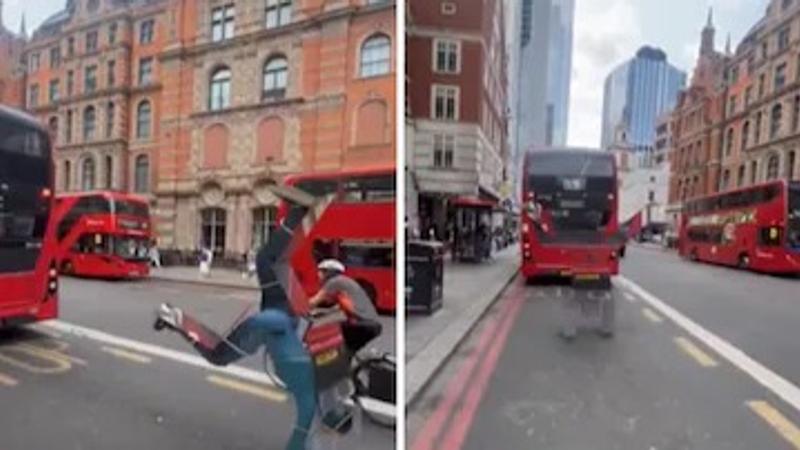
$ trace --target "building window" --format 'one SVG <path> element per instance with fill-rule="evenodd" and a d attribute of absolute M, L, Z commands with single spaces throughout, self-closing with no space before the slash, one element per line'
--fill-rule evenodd
<path fill-rule="evenodd" d="M 731 116 L 735 114 L 736 108 L 736 96 L 734 95 L 730 97 L 729 102 L 729 108 L 728 115 Z"/>
<path fill-rule="evenodd" d="M 762 119 L 763 115 L 761 111 L 759 111 L 756 115 L 754 133 L 754 141 L 755 145 L 756 145 L 760 144 L 760 140 L 762 124 Z"/>
<path fill-rule="evenodd" d="M 782 51 L 788 48 L 790 40 L 790 29 L 788 26 L 779 30 L 778 35 L 778 51 Z"/>
<path fill-rule="evenodd" d="M 746 121 L 743 126 L 742 130 L 741 139 L 741 147 L 740 151 L 743 151 L 747 149 L 750 130 L 750 122 Z"/>
<path fill-rule="evenodd" d="M 366 40 L 361 47 L 360 64 L 360 75 L 363 77 L 368 77 L 384 75 L 389 73 L 391 68 L 391 42 L 388 36 L 380 34 L 371 37 Z"/>
<path fill-rule="evenodd" d="M 775 70 L 774 83 L 774 89 L 779 90 L 785 86 L 786 78 L 786 71 L 787 65 L 784 63 L 778 66 Z"/>
<path fill-rule="evenodd" d="M 139 62 L 139 71 L 138 75 L 139 79 L 139 85 L 149 85 L 152 81 L 153 61 L 153 57 L 147 57 L 145 58 L 141 58 Z"/>
<path fill-rule="evenodd" d="M 105 172 L 105 189 L 112 189 L 113 185 L 113 160 L 112 156 L 106 154 L 105 159 L 105 166 L 104 164 Z"/>
<path fill-rule="evenodd" d="M 67 41 L 67 53 L 68 57 L 70 57 L 74 56 L 75 50 L 75 41 L 74 37 L 69 37 Z"/>
<path fill-rule="evenodd" d="M 116 22 L 109 24 L 109 36 L 108 34 L 109 44 L 114 45 L 116 42 L 118 28 L 118 24 Z"/>
<path fill-rule="evenodd" d="M 40 55 L 37 51 L 36 53 L 32 53 L 30 56 L 30 63 L 29 61 L 30 70 L 32 73 L 38 71 L 38 70 L 40 66 Z"/>
<path fill-rule="evenodd" d="M 761 56 L 762 60 L 763 60 L 767 59 L 769 51 L 769 46 L 768 41 L 764 40 L 766 41 L 762 42 L 761 49 Z"/>
<path fill-rule="evenodd" d="M 90 93 L 95 91 L 97 86 L 96 73 L 97 67 L 93 65 L 89 66 L 85 69 L 85 78 L 84 83 L 85 89 L 84 89 L 86 93 Z"/>
<path fill-rule="evenodd" d="M 154 34 L 154 27 L 155 23 L 154 19 L 148 19 L 140 23 L 139 32 L 139 44 L 144 45 L 149 44 L 153 42 Z"/>
<path fill-rule="evenodd" d="M 782 0 L 782 9 L 784 10 L 788 9 L 791 5 L 792 4 L 792 0 Z"/>
<path fill-rule="evenodd" d="M 70 161 L 64 161 L 64 166 L 63 187 L 64 191 L 69 191 L 71 188 L 71 170 L 72 170 Z"/>
<path fill-rule="evenodd" d="M 81 176 L 81 189 L 85 191 L 95 190 L 95 160 L 90 156 L 84 159 L 81 167 L 82 171 Z"/>
<path fill-rule="evenodd" d="M 792 128 L 796 133 L 800 127 L 800 95 L 794 96 L 793 103 Z"/>
<path fill-rule="evenodd" d="M 209 95 L 209 106 L 210 110 L 215 111 L 224 109 L 230 107 L 231 74 L 230 70 L 226 66 L 215 71 L 211 79 Z"/>
<path fill-rule="evenodd" d="M 762 73 L 759 77 L 758 92 L 759 99 L 763 97 L 765 93 L 765 88 L 766 78 L 765 74 Z"/>
<path fill-rule="evenodd" d="M 287 83 L 288 79 L 288 63 L 285 57 L 280 56 L 271 58 L 264 66 L 263 73 L 263 88 L 262 99 L 276 100 L 284 98 L 286 94 Z"/>
<path fill-rule="evenodd" d="M 437 134 L 434 137 L 434 149 L 433 153 L 434 159 L 434 167 L 441 168 L 452 168 L 453 164 L 455 148 L 455 135 Z"/>
<path fill-rule="evenodd" d="M 726 168 L 723 173 L 723 175 L 721 183 L 720 190 L 724 191 L 728 189 L 729 188 L 730 178 L 730 171 Z"/>
<path fill-rule="evenodd" d="M 225 248 L 226 220 L 226 211 L 221 208 L 208 208 L 201 211 L 201 244 L 206 248 L 210 249 L 216 254 L 224 254 Z"/>
<path fill-rule="evenodd" d="M 55 143 L 58 139 L 58 116 L 54 116 L 49 119 L 48 124 L 48 130 L 50 134 L 51 140 L 51 141 Z"/>
<path fill-rule="evenodd" d="M 29 93 L 28 104 L 29 108 L 34 108 L 38 106 L 39 94 L 39 88 L 38 84 L 32 84 L 29 89 Z"/>
<path fill-rule="evenodd" d="M 290 23 L 292 11 L 292 0 L 266 0 L 266 21 L 265 25 L 267 29 L 283 26 Z"/>
<path fill-rule="evenodd" d="M 434 40 L 435 52 L 434 71 L 441 73 L 457 74 L 460 70 L 460 44 L 458 41 L 444 40 Z"/>
<path fill-rule="evenodd" d="M 726 141 L 726 153 L 725 151 L 726 156 L 731 156 L 733 149 L 735 136 L 733 127 L 728 130 Z"/>
<path fill-rule="evenodd" d="M 769 156 L 767 164 L 767 172 L 766 174 L 767 180 L 773 180 L 778 178 L 779 172 L 779 159 L 778 155 L 774 154 Z"/>
<path fill-rule="evenodd" d="M 94 106 L 89 106 L 84 110 L 83 117 L 83 137 L 84 141 L 89 141 L 95 138 L 96 121 L 96 111 Z"/>
<path fill-rule="evenodd" d="M 137 126 L 136 135 L 137 139 L 146 139 L 151 137 L 151 129 L 152 113 L 150 101 L 142 101 L 137 108 Z"/>
<path fill-rule="evenodd" d="M 67 94 L 68 96 L 72 96 L 74 91 L 74 72 L 71 70 L 67 72 Z"/>
<path fill-rule="evenodd" d="M 115 84 L 115 77 L 116 65 L 114 60 L 112 60 L 107 62 L 107 81 L 108 87 L 113 87 Z"/>
<path fill-rule="evenodd" d="M 86 52 L 89 53 L 97 51 L 98 37 L 98 32 L 95 30 L 86 33 Z"/>
<path fill-rule="evenodd" d="M 267 206 L 269 207 L 259 207 L 252 210 L 252 248 L 259 248 L 268 242 L 270 236 L 277 224 L 277 207 Z"/>
<path fill-rule="evenodd" d="M 751 163 L 750 178 L 750 183 L 751 185 L 756 183 L 757 181 L 757 173 L 758 165 L 756 161 L 752 161 Z"/>
<path fill-rule="evenodd" d="M 454 2 L 450 1 L 446 1 L 441 4 L 440 9 L 442 15 L 452 15 L 456 14 L 457 10 L 457 6 Z M 524 25 L 527 22 L 523 22 Z"/>
<path fill-rule="evenodd" d="M 146 155 L 138 155 L 135 161 L 134 191 L 138 193 L 144 193 L 149 192 L 150 180 L 150 171 L 149 160 Z"/>
<path fill-rule="evenodd" d="M 751 104 L 752 100 L 752 96 L 753 90 L 752 86 L 748 86 L 746 89 L 745 94 L 745 107 L 747 107 Z"/>
<path fill-rule="evenodd" d="M 212 9 L 212 41 L 217 42 L 232 38 L 234 35 L 235 8 L 233 4 L 223 6 Z"/>
<path fill-rule="evenodd" d="M 106 110 L 106 138 L 111 138 L 113 134 L 114 123 L 115 109 L 115 104 L 112 102 L 108 102 Z"/>
<path fill-rule="evenodd" d="M 60 47 L 54 47 L 50 49 L 50 67 L 52 68 L 56 68 L 60 66 L 61 62 L 61 51 Z"/>
<path fill-rule="evenodd" d="M 72 139 L 73 116 L 73 110 L 68 110 L 66 115 L 65 134 L 65 139 L 67 143 L 71 143 Z"/>
<path fill-rule="evenodd" d="M 740 165 L 738 169 L 737 180 L 737 187 L 742 187 L 744 183 L 745 179 L 745 167 L 744 165 Z"/>
<path fill-rule="evenodd" d="M 433 118 L 441 120 L 458 120 L 459 88 L 455 86 L 435 85 L 433 87 Z"/>
<path fill-rule="evenodd" d="M 782 115 L 782 104 L 778 103 L 773 108 L 771 113 L 770 134 L 770 139 L 775 139 L 779 134 L 781 129 Z"/>
<path fill-rule="evenodd" d="M 796 160 L 796 155 L 795 151 L 788 152 L 786 171 L 786 176 L 789 181 L 794 180 L 794 176 Z"/>
<path fill-rule="evenodd" d="M 54 79 L 56 80 L 51 80 L 49 84 L 49 101 L 52 103 L 58 101 L 59 97 L 59 84 L 60 84 L 58 79 Z"/>

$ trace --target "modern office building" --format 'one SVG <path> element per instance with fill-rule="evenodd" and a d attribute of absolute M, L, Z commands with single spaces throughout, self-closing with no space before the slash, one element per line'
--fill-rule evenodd
<path fill-rule="evenodd" d="M 612 71 L 605 81 L 601 146 L 606 149 L 612 144 L 617 128 L 622 127 L 626 132 L 629 143 L 634 151 L 653 151 L 657 118 L 674 107 L 679 93 L 686 85 L 686 74 L 668 62 L 666 53 L 659 49 L 646 46 L 640 49 L 634 58 L 622 64 Z"/>

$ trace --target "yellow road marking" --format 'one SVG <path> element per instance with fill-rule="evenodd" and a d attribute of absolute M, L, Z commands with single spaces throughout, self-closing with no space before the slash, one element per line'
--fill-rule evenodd
<path fill-rule="evenodd" d="M 768 403 L 764 401 L 750 401 L 746 404 L 776 431 L 787 441 L 792 444 L 795 449 L 800 449 L 800 429 L 776 409 Z"/>
<path fill-rule="evenodd" d="M 9 376 L 4 374 L 0 373 L 0 385 L 11 387 L 18 385 L 18 381 L 12 377 Z"/>
<path fill-rule="evenodd" d="M 694 359 L 703 367 L 716 367 L 718 364 L 714 359 L 691 341 L 684 337 L 676 337 L 674 340 L 681 350 Z"/>
<path fill-rule="evenodd" d="M 66 362 L 72 363 L 83 366 L 88 365 L 85 360 L 62 353 L 60 352 L 65 349 L 66 349 L 67 345 L 57 345 L 58 349 L 50 349 L 27 343 L 16 344 L 20 349 L 24 349 L 30 354 L 45 358 L 51 358 L 60 359 Z"/>
<path fill-rule="evenodd" d="M 646 307 L 642 309 L 642 314 L 649 320 L 654 323 L 659 323 L 663 322 L 663 320 L 656 312 L 649 308 Z"/>
<path fill-rule="evenodd" d="M 636 300 L 635 296 L 630 293 L 626 292 L 624 292 L 624 295 L 625 299 L 632 303 L 635 303 L 636 301 Z"/>
<path fill-rule="evenodd" d="M 215 375 L 209 375 L 206 380 L 213 384 L 226 388 L 258 397 L 264 399 L 277 402 L 284 402 L 288 399 L 286 394 L 272 389 L 268 389 L 254 384 L 245 383 L 228 378 L 222 377 Z"/>
<path fill-rule="evenodd" d="M 149 364 L 152 360 L 150 357 L 136 353 L 116 348 L 104 346 L 100 349 L 105 352 L 124 359 L 138 363 L 143 364 Z"/>
<path fill-rule="evenodd" d="M 60 356 L 55 356 L 50 352 L 43 352 L 20 345 L 11 345 L 0 350 L 0 360 L 6 363 L 28 371 L 33 373 L 42 374 L 49 374 L 62 373 L 71 369 L 72 365 L 70 361 Z M 19 354 L 25 355 L 46 363 L 52 363 L 49 365 L 36 365 L 14 355 Z"/>

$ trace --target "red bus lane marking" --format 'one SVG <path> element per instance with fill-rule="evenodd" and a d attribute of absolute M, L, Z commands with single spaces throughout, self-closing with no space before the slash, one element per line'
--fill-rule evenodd
<path fill-rule="evenodd" d="M 438 437 L 458 400 L 468 383 L 469 378 L 472 374 L 479 360 L 491 342 L 491 338 L 493 337 L 503 321 L 507 321 L 509 316 L 507 313 L 512 305 L 511 301 L 507 301 L 507 304 L 503 305 L 498 313 L 486 324 L 483 332 L 480 336 L 476 348 L 447 385 L 443 398 L 434 412 L 425 423 L 422 429 L 417 435 L 411 448 L 415 450 L 430 450 L 434 448 L 434 440 Z"/>
<path fill-rule="evenodd" d="M 439 447 L 444 450 L 456 450 L 461 449 L 479 406 L 488 386 L 489 381 L 497 366 L 500 355 L 505 347 L 506 342 L 512 328 L 515 323 L 524 298 L 524 293 L 515 293 L 510 306 L 509 319 L 504 322 L 486 357 L 482 360 L 476 380 L 468 391 L 461 408 L 458 412 L 456 417 L 451 421 L 451 426 Z"/>

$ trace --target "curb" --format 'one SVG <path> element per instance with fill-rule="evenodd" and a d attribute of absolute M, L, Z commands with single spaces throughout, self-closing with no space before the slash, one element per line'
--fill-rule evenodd
<path fill-rule="evenodd" d="M 148 278 L 149 280 L 173 283 L 178 284 L 185 284 L 226 288 L 254 291 L 259 291 L 260 289 L 256 286 L 248 286 L 235 283 L 220 281 L 213 281 L 195 280 L 174 278 L 156 275 L 151 274 Z"/>
<path fill-rule="evenodd" d="M 406 363 L 406 407 L 410 408 L 420 397 L 430 382 L 441 370 L 447 361 L 449 361 L 454 352 L 464 341 L 467 336 L 517 277 L 520 271 L 519 266 L 515 266 L 513 270 L 508 274 L 508 278 L 502 285 L 498 291 L 482 303 L 478 303 L 468 311 L 468 318 L 464 321 L 451 323 L 442 333 L 411 360 Z M 418 371 L 419 375 L 410 375 L 413 370 L 415 363 L 422 366 Z M 432 361 L 432 364 L 425 366 L 425 361 Z"/>

